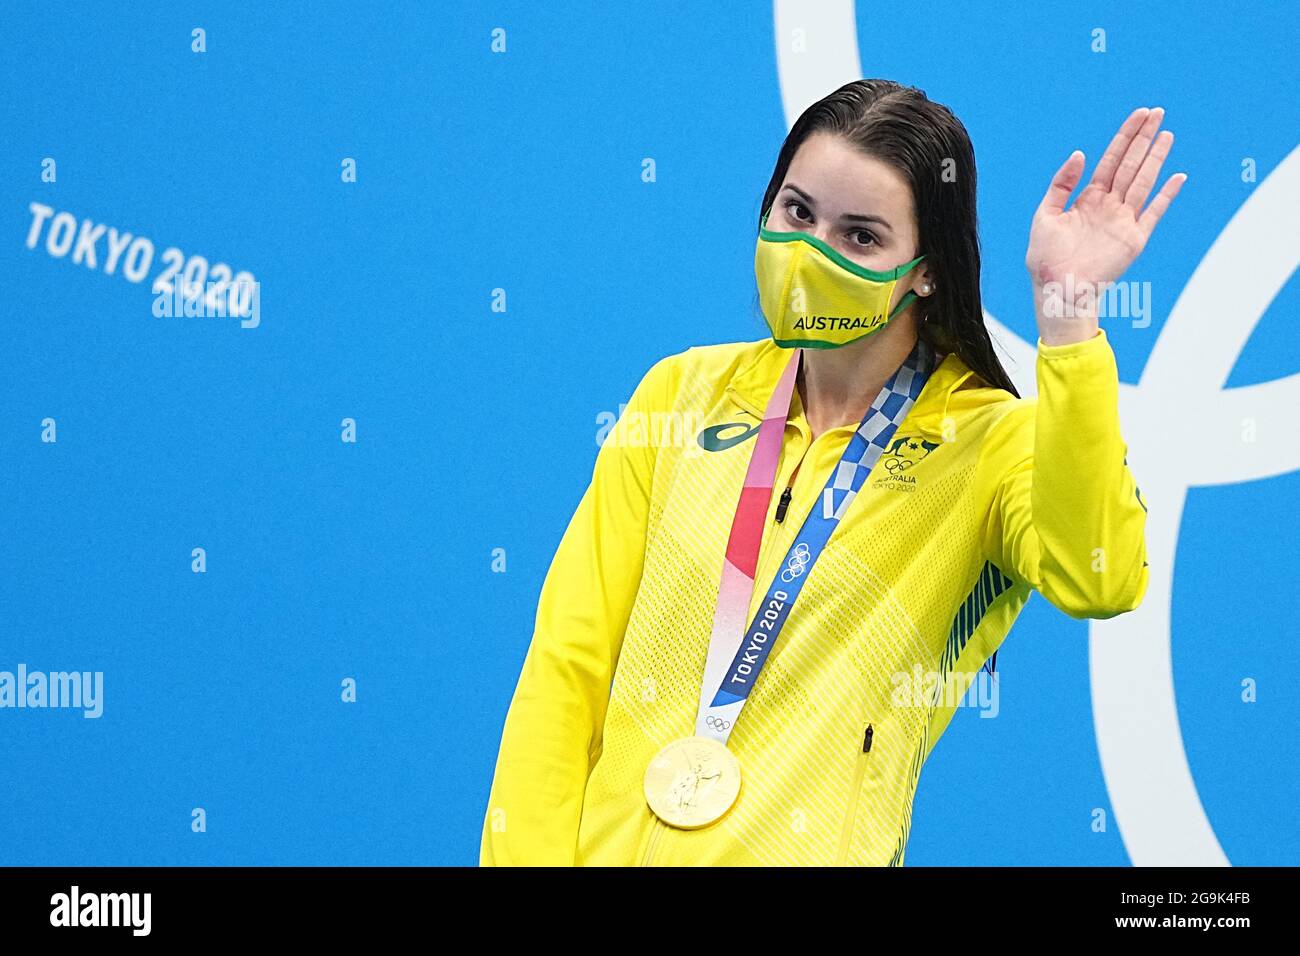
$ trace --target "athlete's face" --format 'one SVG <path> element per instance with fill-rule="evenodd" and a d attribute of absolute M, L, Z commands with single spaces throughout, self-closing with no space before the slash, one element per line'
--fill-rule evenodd
<path fill-rule="evenodd" d="M 795 153 L 767 220 L 767 228 L 776 231 L 802 231 L 814 235 L 851 260 L 867 268 L 884 272 L 919 256 L 917 226 L 911 189 L 901 174 L 883 162 L 860 151 L 840 135 L 819 131 L 808 136 Z M 932 278 L 925 259 L 898 281 L 890 307 L 912 289 L 921 295 L 921 283 Z"/>

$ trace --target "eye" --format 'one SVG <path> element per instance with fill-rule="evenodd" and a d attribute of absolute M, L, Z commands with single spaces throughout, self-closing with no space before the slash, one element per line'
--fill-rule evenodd
<path fill-rule="evenodd" d="M 866 246 L 877 244 L 876 238 L 869 230 L 861 229 L 851 231 L 850 236 L 851 239 L 856 239 L 859 245 Z M 861 238 L 866 236 L 865 240 Z"/>
<path fill-rule="evenodd" d="M 796 199 L 789 199 L 784 204 L 787 214 L 792 220 L 803 223 L 811 222 L 811 214 L 805 218 L 794 213 L 795 208 L 801 209 L 807 212 L 807 208 L 803 203 Z"/>

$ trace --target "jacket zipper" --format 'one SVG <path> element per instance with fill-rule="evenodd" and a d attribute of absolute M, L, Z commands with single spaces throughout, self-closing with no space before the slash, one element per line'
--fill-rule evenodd
<path fill-rule="evenodd" d="M 660 835 L 663 829 L 666 829 L 667 825 L 656 815 L 652 814 L 652 818 L 653 830 L 648 842 L 647 847 L 640 864 L 642 866 L 649 866 Z"/>
<path fill-rule="evenodd" d="M 787 486 L 779 499 L 778 506 L 775 513 L 775 522 L 782 523 L 791 500 L 792 496 L 792 486 Z"/>
<path fill-rule="evenodd" d="M 873 729 L 869 722 L 865 729 L 862 747 L 857 756 L 848 803 L 842 829 L 836 861 L 837 866 L 843 866 L 847 858 L 855 822 L 858 802 L 869 754 L 872 745 Z"/>
<path fill-rule="evenodd" d="M 774 519 L 776 523 L 783 523 L 789 506 L 791 502 L 793 485 L 803 461 L 811 447 L 811 443 L 804 448 L 787 481 L 786 486 L 778 501 Z"/>

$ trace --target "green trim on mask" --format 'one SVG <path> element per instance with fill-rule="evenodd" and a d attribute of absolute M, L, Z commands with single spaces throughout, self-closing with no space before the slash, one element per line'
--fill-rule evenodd
<path fill-rule="evenodd" d="M 868 280 L 880 282 L 896 280 L 925 258 L 924 254 L 891 270 L 883 271 L 871 270 L 852 261 L 823 241 L 807 233 L 798 231 L 788 232 L 779 232 L 768 230 L 765 225 L 769 214 L 765 213 L 761 218 L 759 238 L 766 241 L 777 242 L 803 241 L 813 246 L 838 265 L 853 274 Z"/>
<path fill-rule="evenodd" d="M 919 299 L 915 291 L 909 290 L 900 300 L 896 307 L 890 313 L 887 317 L 886 322 L 890 320 L 913 301 Z"/>
<path fill-rule="evenodd" d="M 795 339 L 789 340 L 773 338 L 774 342 L 781 348 L 798 348 L 831 349 L 847 345 L 874 334 L 872 331 L 847 342 L 830 342 L 823 340 L 809 340 Z M 884 327 L 880 326 L 876 331 Z"/>

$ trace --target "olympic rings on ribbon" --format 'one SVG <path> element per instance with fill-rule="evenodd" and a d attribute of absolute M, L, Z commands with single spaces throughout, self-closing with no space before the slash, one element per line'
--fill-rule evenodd
<path fill-rule="evenodd" d="M 804 572 L 811 560 L 810 552 L 806 543 L 801 542 L 796 547 L 790 557 L 786 567 L 781 574 L 781 580 L 788 583 L 801 576 Z"/>

